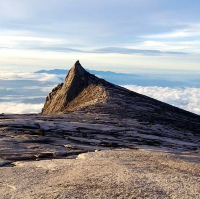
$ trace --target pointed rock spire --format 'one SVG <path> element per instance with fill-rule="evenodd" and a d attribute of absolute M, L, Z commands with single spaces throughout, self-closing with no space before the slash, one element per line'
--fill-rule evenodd
<path fill-rule="evenodd" d="M 67 77 L 71 75 L 76 76 L 77 74 L 80 78 L 80 76 L 84 76 L 88 73 L 81 65 L 78 59 L 72 68 L 71 68 L 66 78 L 67 80 Z"/>
<path fill-rule="evenodd" d="M 97 86 L 103 82 L 104 81 L 86 71 L 81 65 L 79 61 L 79 59 L 70 70 L 67 75 L 64 83 L 59 84 L 56 88 L 55 87 L 46 99 L 42 113 L 51 113 L 64 112 L 73 108 L 80 107 L 83 102 L 90 102 L 95 99 L 98 101 L 99 95 L 102 92 L 104 92 L 100 86 Z M 93 94 L 94 90 L 98 91 L 98 95 Z M 84 97 L 83 95 L 82 97 L 84 91 L 85 92 Z M 80 99 L 77 98 L 81 96 L 82 96 Z"/>

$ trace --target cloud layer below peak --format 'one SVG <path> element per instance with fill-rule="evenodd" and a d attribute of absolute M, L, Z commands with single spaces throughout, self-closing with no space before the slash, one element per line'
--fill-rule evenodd
<path fill-rule="evenodd" d="M 150 87 L 145 87 L 133 85 L 125 85 L 127 86 L 123 86 L 128 89 L 148 96 L 161 101 L 175 106 L 188 111 L 195 113 L 200 115 L 200 88 L 191 88 L 187 87 L 185 88 L 177 87 L 179 88 L 162 87 L 152 86 L 154 87 L 148 86 Z"/>

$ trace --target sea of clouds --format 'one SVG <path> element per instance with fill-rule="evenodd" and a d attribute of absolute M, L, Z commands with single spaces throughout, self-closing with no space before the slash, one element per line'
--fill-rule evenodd
<path fill-rule="evenodd" d="M 44 103 L 38 102 L 37 104 L 38 98 L 42 101 L 45 101 L 45 98 L 52 89 L 60 82 L 61 82 L 63 77 L 59 75 L 43 73 L 23 72 L 14 71 L 12 72 L 8 71 L 4 71 L 0 73 L 0 113 L 11 113 L 15 114 L 32 113 L 40 113 Z M 32 102 L 28 102 L 29 99 Z M 28 101 L 25 104 L 24 101 Z"/>
<path fill-rule="evenodd" d="M 1 102 L 0 105 L 0 113 L 10 113 L 15 114 L 32 113 L 41 113 L 41 112 L 43 105 L 43 104 L 39 103 L 41 104 L 29 104 L 17 102 Z"/>
<path fill-rule="evenodd" d="M 134 85 L 125 85 L 127 86 L 123 86 L 128 89 L 148 96 L 161 101 L 175 106 L 183 109 L 200 115 L 200 88 L 195 88 L 187 87 L 183 88 L 179 87 L 177 88 L 163 87 L 152 86 L 154 87 L 145 87 Z"/>

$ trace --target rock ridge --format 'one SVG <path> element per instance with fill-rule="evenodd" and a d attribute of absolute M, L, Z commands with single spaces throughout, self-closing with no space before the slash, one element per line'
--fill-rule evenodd
<path fill-rule="evenodd" d="M 100 102 L 105 102 L 108 97 L 106 91 L 105 86 L 110 84 L 108 82 L 93 75 L 86 71 L 81 65 L 79 61 L 77 61 L 68 73 L 65 79 L 65 82 L 60 84 L 52 90 L 52 91 L 46 99 L 42 113 L 48 114 L 49 113 L 55 113 L 71 111 L 90 105 Z"/>
<path fill-rule="evenodd" d="M 78 60 L 72 68 L 71 68 L 66 77 L 65 82 L 60 84 L 55 88 L 52 91 L 46 99 L 42 113 L 45 114 L 64 113 L 76 111 L 81 111 L 87 114 L 107 114 L 120 120 L 127 118 L 142 122 L 148 125 L 162 125 L 177 129 L 182 132 L 191 133 L 195 135 L 199 135 L 200 123 L 200 116 L 181 109 L 149 97 L 140 94 L 110 83 L 96 76 L 91 74 L 84 69 Z"/>

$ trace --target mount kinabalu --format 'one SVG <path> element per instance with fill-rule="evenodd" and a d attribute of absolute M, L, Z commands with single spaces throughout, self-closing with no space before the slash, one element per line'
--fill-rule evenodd
<path fill-rule="evenodd" d="M 67 78 L 66 76 L 65 82 L 60 84 L 55 88 L 52 91 L 46 99 L 44 107 L 42 110 L 42 113 L 53 113 L 71 111 L 76 110 L 83 107 L 95 104 L 102 102 L 106 102 L 106 99 L 108 99 L 106 88 L 110 86 L 111 84 L 102 79 L 100 79 L 94 75 L 92 75 L 88 72 L 80 65 L 79 61 L 78 60 L 68 73 Z"/>
<path fill-rule="evenodd" d="M 0 169 L 0 192 L 1 198 L 88 198 L 162 198 L 199 198 L 200 130 L 200 116 L 194 114 L 128 90 L 112 84 L 85 71 L 78 61 L 68 73 L 64 83 L 58 85 L 48 96 L 41 114 L 26 114 L 22 115 L 12 114 L 0 114 L 0 167 L 8 167 Z M 29 161 L 31 160 L 42 160 L 40 161 Z"/>
<path fill-rule="evenodd" d="M 29 160 L 33 159 L 66 157 L 90 151 L 120 148 L 151 147 L 157 147 L 169 150 L 189 151 L 198 152 L 200 145 L 200 116 L 194 114 L 175 107 L 143 95 L 133 92 L 119 86 L 112 84 L 89 73 L 81 66 L 79 62 L 76 63 L 69 72 L 64 83 L 58 85 L 48 96 L 41 114 L 7 115 L 8 114 L 0 115 L 0 166 L 18 160 Z"/>
<path fill-rule="evenodd" d="M 162 102 L 115 85 L 110 83 L 91 74 L 84 69 L 78 60 L 68 73 L 66 77 L 65 82 L 60 84 L 55 88 L 52 91 L 46 99 L 42 113 L 46 114 L 49 113 L 55 113 L 81 110 L 85 112 L 96 113 L 107 113 L 115 116 L 119 118 L 131 118 L 140 122 L 144 122 L 148 125 L 155 124 L 160 125 L 164 125 L 168 127 L 172 127 L 178 130 L 195 134 L 200 134 L 200 116 Z"/>

